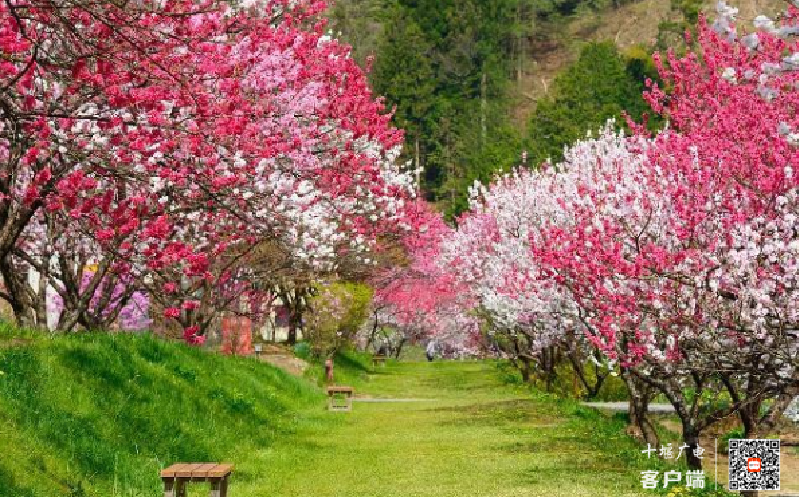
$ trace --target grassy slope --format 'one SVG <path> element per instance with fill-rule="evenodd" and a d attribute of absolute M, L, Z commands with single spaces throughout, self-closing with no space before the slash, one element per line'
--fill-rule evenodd
<path fill-rule="evenodd" d="M 235 461 L 238 481 L 260 477 L 258 454 L 273 445 L 276 439 L 292 435 L 297 423 L 297 412 L 322 403 L 321 391 L 272 367 L 249 359 L 224 357 L 143 336 L 95 335 L 91 336 L 35 340 L 33 344 L 0 349 L 0 495 L 12 497 L 44 497 L 57 495 L 152 496 L 159 494 L 158 468 L 176 461 Z"/>

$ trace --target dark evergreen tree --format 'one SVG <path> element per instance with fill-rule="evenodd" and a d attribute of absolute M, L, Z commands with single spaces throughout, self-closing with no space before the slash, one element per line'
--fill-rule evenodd
<path fill-rule="evenodd" d="M 619 5 L 627 0 L 338 0 L 331 11 L 332 29 L 354 44 L 354 55 L 360 62 L 373 53 L 376 57 L 371 77 L 375 93 L 385 96 L 389 108 L 395 108 L 394 122 L 407 133 L 403 155 L 424 169 L 420 187 L 428 200 L 437 202 L 450 217 L 465 209 L 468 189 L 475 181 L 489 182 L 495 173 L 519 164 L 522 150 L 528 150 L 527 164 L 535 164 L 549 157 L 559 160 L 564 146 L 585 135 L 588 130 L 599 128 L 608 117 L 619 117 L 624 109 L 637 119 L 648 109 L 641 96 L 644 78 L 654 76 L 649 47 L 636 47 L 623 57 L 612 43 L 590 44 L 583 50 L 578 61 L 555 80 L 547 98 L 539 100 L 524 141 L 512 121 L 513 94 L 510 84 L 525 77 L 525 61 L 537 44 L 558 45 L 565 21 L 580 11 Z M 673 0 L 688 5 L 699 0 Z"/>
<path fill-rule="evenodd" d="M 432 62 L 433 47 L 429 42 L 417 23 L 401 10 L 397 9 L 399 14 L 395 21 L 386 27 L 371 76 L 376 94 L 385 96 L 388 105 L 394 109 L 395 124 L 406 132 L 407 154 L 413 158 L 417 166 L 425 166 L 423 158 L 428 146 L 428 132 L 435 122 L 436 90 L 436 82 Z"/>
<path fill-rule="evenodd" d="M 585 136 L 588 131 L 597 130 L 610 118 L 617 118 L 619 125 L 624 127 L 623 110 L 636 119 L 645 114 L 649 107 L 643 99 L 644 79 L 649 71 L 648 66 L 640 59 L 625 60 L 612 42 L 590 43 L 584 47 L 577 61 L 555 79 L 549 96 L 539 101 L 530 122 L 528 135 L 530 164 L 538 164 L 550 157 L 554 162 L 562 159 L 564 147 Z"/>

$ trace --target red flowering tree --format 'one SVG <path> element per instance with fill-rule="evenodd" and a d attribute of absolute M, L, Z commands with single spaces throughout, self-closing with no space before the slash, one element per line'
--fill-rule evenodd
<path fill-rule="evenodd" d="M 665 65 L 657 57 L 662 77 L 672 88 L 668 95 L 654 85 L 646 96 L 655 110 L 670 118 L 670 127 L 648 142 L 633 140 L 624 146 L 644 160 L 599 161 L 588 156 L 577 184 L 578 196 L 569 209 L 575 213 L 575 224 L 551 228 L 533 254 L 551 266 L 553 273 L 567 286 L 584 313 L 583 320 L 591 341 L 642 383 L 657 389 L 670 400 L 682 422 L 685 443 L 695 448 L 702 430 L 731 413 L 739 413 L 749 437 L 770 430 L 797 392 L 797 250 L 798 160 L 797 137 L 797 38 L 783 39 L 779 27 L 760 31 L 739 39 L 717 33 L 702 21 L 698 30 L 699 53 L 679 58 L 669 54 Z M 705 404 L 703 396 L 722 392 L 730 398 L 726 408 Z M 784 22 L 796 27 L 798 11 L 792 6 Z M 686 452 L 689 465 L 699 467 L 700 461 L 692 449 Z M 722 18 L 735 12 L 723 7 Z"/>
<path fill-rule="evenodd" d="M 99 265 L 97 284 L 105 271 L 136 275 L 135 282 L 168 299 L 167 312 L 172 318 L 176 309 L 220 290 L 224 295 L 209 299 L 217 312 L 232 295 L 252 287 L 253 271 L 239 261 L 263 242 L 279 243 L 300 267 L 331 271 L 339 261 L 373 247 L 377 234 L 399 225 L 404 199 L 414 195 L 410 179 L 394 165 L 394 150 L 402 138 L 369 90 L 363 73 L 349 56 L 349 48 L 322 36 L 321 1 L 270 0 L 235 7 L 225 2 L 168 1 L 155 4 L 120 2 L 103 6 L 79 1 L 57 6 L 49 1 L 5 2 L 2 6 L 0 84 L 3 88 L 0 132 L 0 267 L 9 291 L 4 294 L 23 324 L 35 323 L 32 301 L 21 269 L 32 267 L 49 277 L 51 258 L 63 254 L 50 243 L 57 238 L 91 236 L 93 254 L 84 262 Z M 95 293 L 90 282 L 81 298 L 64 300 L 78 304 L 65 328 L 71 330 Z M 60 278 L 80 281 L 81 263 L 62 268 Z M 201 323 L 192 323 L 193 334 L 205 331 Z"/>
<path fill-rule="evenodd" d="M 457 355 L 477 353 L 479 342 L 478 319 L 471 313 L 474 303 L 466 287 L 460 284 L 452 271 L 444 270 L 438 265 L 442 244 L 455 233 L 444 221 L 442 215 L 420 200 L 409 209 L 406 220 L 415 228 L 399 240 L 406 260 L 380 272 L 371 280 L 376 289 L 373 300 L 373 336 L 378 327 L 388 326 L 400 335 L 399 344 L 424 339 L 435 339 L 441 347 Z"/>

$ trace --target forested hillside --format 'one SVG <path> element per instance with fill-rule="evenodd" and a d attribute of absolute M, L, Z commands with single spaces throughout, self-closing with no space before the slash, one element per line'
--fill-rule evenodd
<path fill-rule="evenodd" d="M 376 95 L 384 95 L 390 107 L 396 107 L 395 124 L 406 131 L 405 157 L 424 170 L 421 183 L 427 199 L 436 202 L 449 217 L 465 209 L 468 189 L 476 179 L 486 183 L 495 173 L 521 163 L 538 164 L 549 157 L 559 160 L 563 147 L 625 111 L 638 120 L 649 109 L 641 97 L 645 78 L 657 76 L 650 55 L 656 50 L 685 50 L 682 33 L 696 22 L 699 13 L 714 7 L 694 0 L 342 0 L 331 8 L 332 30 L 353 46 L 356 59 L 363 65 L 372 65 L 370 77 Z M 745 23 L 753 12 L 770 11 L 770 7 L 751 0 L 740 5 Z"/>

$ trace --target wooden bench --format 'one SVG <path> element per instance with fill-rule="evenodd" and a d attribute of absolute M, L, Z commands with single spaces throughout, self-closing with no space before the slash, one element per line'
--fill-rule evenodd
<path fill-rule="evenodd" d="M 376 367 L 380 362 L 383 366 L 384 365 L 386 364 L 387 356 L 382 354 L 377 354 L 373 356 L 372 361 L 373 363 L 373 367 Z"/>
<path fill-rule="evenodd" d="M 228 479 L 233 470 L 234 466 L 230 464 L 204 463 L 178 463 L 171 466 L 161 471 L 161 478 L 164 484 L 165 497 L 187 497 L 186 484 L 190 482 L 211 482 L 210 497 L 227 497 Z"/>
<path fill-rule="evenodd" d="M 352 399 L 354 395 L 354 388 L 347 386 L 329 386 L 325 389 L 329 398 L 328 409 L 332 411 L 352 411 Z M 337 396 L 344 396 L 344 403 L 337 402 Z"/>

